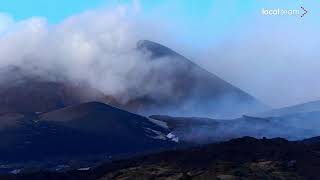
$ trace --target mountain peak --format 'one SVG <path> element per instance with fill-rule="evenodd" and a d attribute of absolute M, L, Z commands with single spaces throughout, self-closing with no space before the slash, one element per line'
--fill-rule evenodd
<path fill-rule="evenodd" d="M 168 56 L 182 56 L 180 55 L 169 48 L 165 46 L 155 42 L 148 40 L 141 40 L 137 42 L 137 49 L 145 53 L 150 53 L 152 58 L 160 58 Z"/>
<path fill-rule="evenodd" d="M 148 40 L 141 40 L 137 42 L 137 50 L 149 56 L 150 60 L 160 60 L 161 57 L 167 63 L 165 68 L 158 68 L 154 70 L 150 76 L 149 82 L 153 82 L 157 80 L 166 81 L 169 79 L 170 86 L 174 89 L 174 93 L 169 93 L 161 98 L 166 99 L 166 106 L 175 106 L 176 111 L 175 115 L 196 112 L 202 115 L 205 114 L 215 114 L 215 117 L 224 117 L 228 114 L 234 114 L 227 117 L 236 117 L 254 111 L 261 111 L 266 108 L 266 106 L 247 93 L 225 81 L 219 77 L 207 71 L 190 60 L 171 49 L 161 44 Z M 232 113 L 230 111 L 219 107 L 227 107 L 229 106 L 234 106 Z M 192 107 L 192 109 L 186 110 L 186 103 L 188 107 Z M 162 114 L 172 113 L 165 110 Z M 204 106 L 199 107 L 199 104 L 207 104 Z M 180 109 L 176 107 L 182 104 L 183 104 Z M 175 68 L 167 68 L 172 65 Z M 190 98 L 192 101 L 193 105 L 190 104 Z M 200 108 L 197 110 L 193 109 L 196 107 Z M 163 74 L 168 74 L 168 76 L 163 76 Z M 147 105 L 148 109 L 151 105 Z M 160 78 L 153 78 L 155 77 L 162 77 Z"/>

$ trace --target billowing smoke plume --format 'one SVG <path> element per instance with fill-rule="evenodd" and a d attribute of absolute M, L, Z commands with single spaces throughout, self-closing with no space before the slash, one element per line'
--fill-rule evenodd
<path fill-rule="evenodd" d="M 152 66 L 162 66 L 163 62 L 153 62 L 147 61 L 146 55 L 143 55 L 135 49 L 138 40 L 150 38 L 156 39 L 161 37 L 153 25 L 142 23 L 136 15 L 136 8 L 124 6 L 119 6 L 115 8 L 90 11 L 69 18 L 57 25 L 49 25 L 45 19 L 36 17 L 23 21 L 15 22 L 6 15 L 0 15 L 0 60 L 0 69 L 10 66 L 17 66 L 34 75 L 54 81 L 69 80 L 75 82 L 84 82 L 108 95 L 116 96 L 121 101 L 127 101 L 135 96 L 140 96 L 148 91 L 156 91 L 163 93 L 168 89 L 142 86 L 143 78 L 150 70 Z M 136 87 L 140 87 L 140 91 L 135 91 L 130 94 L 123 92 L 129 92 Z"/>
<path fill-rule="evenodd" d="M 245 113 L 249 110 L 265 108 L 262 104 L 246 93 L 202 69 L 192 62 L 169 49 L 158 44 L 146 41 L 145 45 L 138 44 L 139 40 L 150 39 L 157 41 L 163 37 L 171 39 L 158 30 L 158 26 L 150 21 L 141 18 L 136 11 L 140 9 L 136 6 L 119 6 L 114 8 L 89 11 L 69 18 L 57 25 L 49 25 L 43 18 L 33 18 L 19 22 L 14 22 L 7 17 L 7 28 L 3 28 L 0 40 L 0 70 L 12 66 L 20 68 L 26 75 L 55 82 L 68 82 L 64 84 L 82 84 L 81 89 L 92 88 L 103 93 L 102 101 L 107 99 L 107 103 L 123 108 L 123 104 L 127 105 L 125 109 L 143 109 L 150 114 L 154 112 L 163 114 L 182 115 L 213 116 L 218 117 L 230 115 L 239 115 Z M 6 76 L 2 80 L 7 80 L 5 84 L 13 83 L 17 79 Z M 162 112 L 157 108 L 161 106 L 165 107 Z M 41 111 L 47 111 L 55 108 L 49 108 Z M 147 50 L 155 46 L 151 52 Z M 157 107 L 149 107 L 150 104 Z M 158 54 L 155 58 L 153 53 Z M 139 106 L 148 106 L 142 108 Z"/>

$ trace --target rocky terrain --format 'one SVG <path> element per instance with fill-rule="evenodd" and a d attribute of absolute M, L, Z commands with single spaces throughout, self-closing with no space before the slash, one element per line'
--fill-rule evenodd
<path fill-rule="evenodd" d="M 47 113 L 38 114 L 34 113 L 24 114 L 6 114 L 1 116 L 2 129 L 0 129 L 0 137 L 1 141 L 0 148 L 0 155 L 1 163 L 7 164 L 12 163 L 34 161 L 43 161 L 44 163 L 50 159 L 54 159 L 58 158 L 68 160 L 87 157 L 97 155 L 103 155 L 107 157 L 117 158 L 119 156 L 127 156 L 144 153 L 149 151 L 172 147 L 177 143 L 166 135 L 171 132 L 167 129 L 162 127 L 146 118 L 102 103 L 90 102 L 57 110 Z"/>
<path fill-rule="evenodd" d="M 208 179 L 227 180 L 262 179 L 284 179 L 288 180 L 307 179 L 314 180 L 319 179 L 320 166 L 319 143 L 310 143 L 309 140 L 301 141 L 288 141 L 282 138 L 266 139 L 257 139 L 249 137 L 234 139 L 227 142 L 211 144 L 190 148 L 164 152 L 160 153 L 127 160 L 117 161 L 111 163 L 107 163 L 96 168 L 92 169 L 70 171 L 62 173 L 46 172 L 37 172 L 37 173 L 2 176 L 1 179 L 73 179 L 156 179 Z"/>

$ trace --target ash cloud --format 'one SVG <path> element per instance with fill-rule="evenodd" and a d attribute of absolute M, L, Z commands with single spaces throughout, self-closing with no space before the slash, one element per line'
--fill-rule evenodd
<path fill-rule="evenodd" d="M 108 95 L 113 96 L 124 102 L 149 91 L 164 93 L 170 91 L 170 87 L 161 88 L 141 86 L 144 82 L 142 77 L 147 75 L 153 66 L 161 67 L 167 66 L 166 61 L 156 62 L 149 62 L 147 56 L 136 50 L 136 43 L 142 39 L 160 39 L 163 35 L 156 31 L 157 27 L 151 23 L 140 20 L 138 15 L 139 7 L 135 2 L 134 6 L 126 5 L 88 11 L 78 15 L 69 18 L 57 25 L 51 25 L 47 23 L 46 19 L 39 17 L 35 17 L 23 21 L 15 22 L 7 15 L 0 15 L 0 69 L 10 66 L 16 66 L 33 75 L 48 79 L 52 81 L 62 81 L 69 80 L 72 82 L 84 82 Z M 140 91 L 130 91 L 130 89 L 134 89 L 139 86 Z"/>

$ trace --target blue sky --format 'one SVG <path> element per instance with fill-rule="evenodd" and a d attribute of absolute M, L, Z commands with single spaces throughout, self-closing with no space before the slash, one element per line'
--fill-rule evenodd
<path fill-rule="evenodd" d="M 253 10 L 262 5 L 266 6 L 275 5 L 291 7 L 298 6 L 302 2 L 310 6 L 315 4 L 316 0 L 285 0 L 281 1 L 271 0 L 226 0 L 228 1 L 220 0 L 173 0 L 140 0 L 141 5 L 146 12 L 151 12 L 159 7 L 170 6 L 173 11 L 167 12 L 162 12 L 166 15 L 174 15 L 179 13 L 190 20 L 190 21 L 206 17 L 211 14 L 213 7 L 221 8 L 220 10 L 225 12 L 228 11 L 232 14 L 242 15 Z M 0 0 L 0 12 L 5 12 L 11 15 L 16 19 L 25 19 L 34 16 L 42 16 L 47 18 L 49 22 L 55 23 L 61 21 L 67 17 L 81 12 L 86 10 L 104 6 L 112 5 L 118 3 L 126 3 L 131 0 L 44 0 Z"/>
<path fill-rule="evenodd" d="M 4 0 L 0 0 L 0 12 L 4 12 L 9 14 L 17 20 L 25 19 L 30 17 L 37 16 L 46 17 L 50 23 L 57 23 L 61 21 L 67 17 L 81 12 L 87 10 L 100 7 L 105 6 L 113 5 L 119 3 L 127 3 L 131 0 L 44 0 Z M 176 5 L 174 8 L 178 9 L 180 14 L 182 11 L 186 17 L 204 16 L 208 14 L 209 9 L 212 4 L 212 0 L 204 0 L 200 3 L 194 0 L 187 3 L 184 1 L 178 0 L 172 3 L 174 1 L 164 0 L 142 0 L 141 3 L 145 11 L 149 12 L 159 7 L 167 4 Z"/>
<path fill-rule="evenodd" d="M 228 29 L 228 32 L 241 24 L 250 23 L 254 18 L 259 17 L 261 8 L 266 7 L 274 8 L 278 7 L 287 8 L 299 8 L 302 2 L 306 8 L 310 10 L 309 16 L 304 19 L 315 19 L 320 17 L 320 1 L 314 0 L 227 0 L 143 0 L 139 0 L 143 16 L 158 19 L 162 21 L 168 21 L 168 24 L 175 25 L 184 29 L 183 33 L 189 37 L 198 36 L 200 30 L 204 34 L 213 33 L 223 35 Z M 51 24 L 59 23 L 68 17 L 82 12 L 87 10 L 124 3 L 133 2 L 130 0 L 0 0 L 0 11 L 8 14 L 17 21 L 35 16 L 45 17 Z"/>
<path fill-rule="evenodd" d="M 0 0 L 0 12 L 4 12 L 10 14 L 13 18 L 17 20 L 26 19 L 31 17 L 36 16 L 46 17 L 50 23 L 56 23 L 61 21 L 67 17 L 86 10 L 100 6 L 106 3 L 104 0 Z"/>

